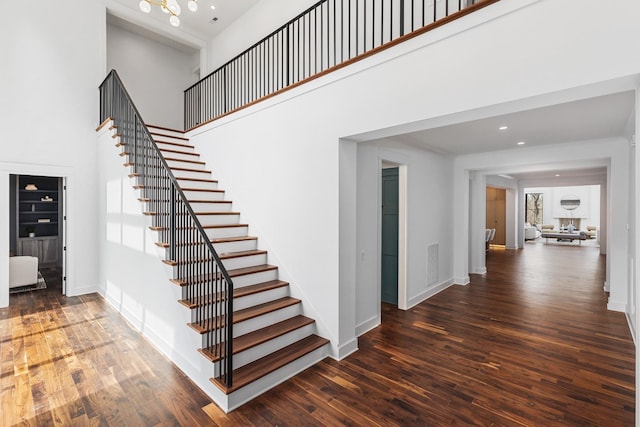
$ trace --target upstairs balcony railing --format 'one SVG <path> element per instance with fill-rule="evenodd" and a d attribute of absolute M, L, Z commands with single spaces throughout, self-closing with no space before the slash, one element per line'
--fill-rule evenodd
<path fill-rule="evenodd" d="M 344 66 L 482 8 L 500 0 L 322 0 L 293 19 L 186 90 L 184 96 L 184 125 L 187 130 L 247 106 L 255 102 Z"/>

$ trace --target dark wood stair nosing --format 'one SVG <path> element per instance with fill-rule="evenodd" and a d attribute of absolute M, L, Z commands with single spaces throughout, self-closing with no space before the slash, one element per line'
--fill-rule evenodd
<path fill-rule="evenodd" d="M 172 138 L 185 141 L 189 141 L 189 138 L 177 136 L 170 135 L 156 132 L 152 132 L 150 131 L 151 136 L 165 137 Z"/>
<path fill-rule="evenodd" d="M 278 266 L 266 264 L 262 264 L 254 266 L 246 267 L 226 271 L 231 279 L 248 275 L 266 272 L 276 270 L 278 269 Z M 189 278 L 185 280 L 184 278 L 178 278 L 170 279 L 171 282 L 177 285 L 182 287 L 187 285 L 200 283 L 200 282 L 209 280 L 211 277 L 209 274 L 204 276 L 196 277 Z"/>
<path fill-rule="evenodd" d="M 243 309 L 234 312 L 233 320 L 233 324 L 235 324 L 250 320 L 264 315 L 302 303 L 300 299 L 289 297 L 284 297 L 270 301 Z M 194 322 L 187 324 L 199 334 L 203 334 L 225 326 L 224 322 L 222 318 L 217 318 L 213 319 L 204 319 L 208 326 L 201 326 Z"/>
<path fill-rule="evenodd" d="M 233 339 L 233 355 L 237 354 L 275 339 L 315 323 L 315 320 L 302 315 L 297 315 L 292 317 L 237 337 Z M 198 350 L 205 358 L 214 363 L 221 359 L 215 355 L 218 351 L 217 347 L 211 347 L 209 348 L 202 348 Z"/>
<path fill-rule="evenodd" d="M 292 344 L 255 361 L 234 370 L 233 375 L 234 380 L 231 387 L 227 387 L 217 378 L 211 378 L 211 382 L 227 395 L 239 389 L 246 386 L 255 381 L 282 368 L 300 358 L 312 352 L 321 348 L 331 341 L 313 334 Z"/>
<path fill-rule="evenodd" d="M 263 282 L 236 288 L 234 288 L 233 295 L 234 299 L 241 298 L 277 289 L 288 286 L 290 283 L 279 280 L 270 280 L 272 281 Z M 199 297 L 196 301 L 191 301 L 184 299 L 177 301 L 182 305 L 190 309 L 194 309 L 201 306 L 210 304 L 214 302 L 219 302 L 223 299 L 225 292 L 220 292 L 213 295 L 207 295 L 203 297 Z"/>
<path fill-rule="evenodd" d="M 234 237 L 226 238 L 212 239 L 210 240 L 212 244 L 230 243 L 251 240 L 257 240 L 257 237 L 253 236 L 245 236 L 243 237 Z M 156 242 L 155 245 L 159 247 L 165 248 L 169 247 L 169 243 L 165 242 Z M 198 246 L 204 243 L 197 243 Z M 177 245 L 181 247 L 186 245 Z M 196 245 L 195 243 L 191 245 Z"/>

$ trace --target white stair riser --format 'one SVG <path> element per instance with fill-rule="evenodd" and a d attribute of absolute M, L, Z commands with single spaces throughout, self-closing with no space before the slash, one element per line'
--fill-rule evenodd
<path fill-rule="evenodd" d="M 221 243 L 215 243 L 214 247 L 217 253 L 220 254 L 243 251 L 256 250 L 257 248 L 257 239 L 248 239 L 250 240 L 245 240 L 229 242 Z"/>
<path fill-rule="evenodd" d="M 223 203 L 207 202 L 206 203 L 200 202 L 192 202 L 190 204 L 193 210 L 196 214 L 202 212 L 230 212 L 232 209 L 232 204 L 227 202 Z"/>
<path fill-rule="evenodd" d="M 318 363 L 328 355 L 328 346 L 324 346 L 315 350 L 277 370 L 241 388 L 227 396 L 227 411 L 229 412 L 237 408 L 241 405 L 258 396 L 302 371 Z"/>
<path fill-rule="evenodd" d="M 170 168 L 184 168 L 200 170 L 204 170 L 206 169 L 205 164 L 197 163 L 192 163 L 188 161 L 184 160 L 174 160 L 171 158 L 169 159 L 165 159 Z M 171 157 L 173 156 L 169 156 L 167 157 Z"/>
<path fill-rule="evenodd" d="M 238 368 L 254 361 L 294 343 L 314 333 L 314 324 L 311 324 L 304 327 L 297 329 L 286 334 L 268 341 L 260 345 L 248 349 L 233 356 L 233 365 L 234 369 Z"/>
<path fill-rule="evenodd" d="M 302 309 L 301 304 L 297 304 L 277 310 L 258 317 L 234 324 L 233 329 L 233 336 L 236 337 L 255 331 L 269 325 L 283 321 L 295 316 L 302 314 Z"/>
<path fill-rule="evenodd" d="M 183 192 L 188 200 L 201 200 L 216 201 L 220 201 L 224 200 L 224 192 L 204 191 L 191 191 L 183 189 Z"/>
<path fill-rule="evenodd" d="M 181 180 L 179 176 L 177 178 L 178 183 L 181 188 L 206 189 L 214 190 L 217 189 L 217 182 L 203 181 Z"/>
<path fill-rule="evenodd" d="M 237 213 L 225 213 L 217 215 L 196 215 L 202 226 L 212 225 L 239 224 L 240 215 Z"/>
<path fill-rule="evenodd" d="M 267 253 L 255 255 L 246 256 L 224 259 L 221 261 L 226 269 L 229 270 L 254 266 L 258 265 L 262 265 L 267 263 Z"/>
<path fill-rule="evenodd" d="M 282 287 L 273 290 L 262 292 L 248 296 L 234 299 L 234 311 L 240 310 L 260 304 L 266 303 L 274 300 L 288 296 L 288 287 Z M 190 322 L 195 322 L 197 317 L 198 310 L 203 310 L 204 313 L 210 313 L 223 312 L 225 302 L 216 302 L 217 308 L 212 304 L 208 304 L 192 310 L 191 318 Z M 195 292 L 198 293 L 199 289 L 195 289 Z"/>
<path fill-rule="evenodd" d="M 180 152 L 166 151 L 162 151 L 162 154 L 164 158 L 178 159 L 182 160 L 191 161 L 200 161 L 199 155 L 194 155 L 188 152 Z M 182 151 L 178 147 L 173 151 Z"/>
<path fill-rule="evenodd" d="M 206 228 L 205 231 L 210 239 L 228 238 L 235 237 L 246 237 L 248 234 L 248 226 L 244 226 L 242 227 L 236 227 L 214 228 Z"/>
<path fill-rule="evenodd" d="M 187 152 L 195 152 L 195 148 L 192 146 L 188 145 L 188 142 L 184 141 L 175 141 L 176 143 L 181 144 L 186 144 L 189 146 L 185 146 L 179 145 L 181 146 L 160 142 L 156 141 L 156 143 L 159 149 L 178 150 L 178 151 Z M 167 141 L 171 142 L 168 138 L 164 138 L 163 141 Z"/>
<path fill-rule="evenodd" d="M 179 179 L 180 178 L 192 178 L 210 180 L 211 178 L 211 172 L 207 172 L 178 170 L 172 168 L 172 172 L 175 177 Z"/>
<path fill-rule="evenodd" d="M 223 260 L 223 264 L 226 269 L 229 270 L 254 266 L 258 265 L 262 265 L 267 263 L 267 254 L 260 254 L 258 255 L 241 257 L 232 259 Z M 171 266 L 167 264 L 163 264 L 167 267 L 167 272 L 170 276 L 168 277 L 177 278 L 178 276 L 178 266 Z M 168 255 L 168 251 L 164 254 L 165 260 Z"/>
<path fill-rule="evenodd" d="M 186 137 L 185 136 L 183 132 L 173 131 L 168 129 L 160 128 L 156 126 L 147 124 L 147 126 L 150 132 L 156 134 L 168 135 L 180 138 Z"/>
<path fill-rule="evenodd" d="M 234 298 L 234 311 L 242 310 L 243 309 L 275 300 L 278 299 L 289 296 L 289 290 L 288 286 L 283 286 L 278 288 L 267 291 L 260 292 L 242 297 L 238 298 Z M 239 287 L 235 287 L 236 289 Z"/>
<path fill-rule="evenodd" d="M 234 277 L 231 278 L 234 284 L 234 287 L 240 287 L 269 281 L 278 279 L 278 269 L 271 270 L 257 273 Z"/>

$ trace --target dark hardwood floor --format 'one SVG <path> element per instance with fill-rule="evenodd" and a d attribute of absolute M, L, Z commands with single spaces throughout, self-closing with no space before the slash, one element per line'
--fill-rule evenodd
<path fill-rule="evenodd" d="M 630 426 L 634 424 L 634 372 L 635 350 L 624 315 L 606 310 L 607 294 L 603 292 L 604 260 L 595 247 L 530 245 L 523 251 L 492 250 L 487 256 L 488 274 L 473 277 L 469 287 L 454 286 L 405 313 L 383 304 L 383 324 L 359 339 L 360 350 L 341 362 L 328 359 L 233 412 L 225 414 L 126 323 L 97 294 L 69 299 L 50 289 L 10 297 L 10 308 L 0 309 L 1 425 L 179 425 L 306 426 L 323 425 L 438 426 L 442 425 L 517 426 Z"/>

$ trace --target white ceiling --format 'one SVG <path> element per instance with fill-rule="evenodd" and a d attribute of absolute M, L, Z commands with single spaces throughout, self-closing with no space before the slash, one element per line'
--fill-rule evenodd
<path fill-rule="evenodd" d="M 620 136 L 624 135 L 631 114 L 634 110 L 634 92 L 629 91 L 607 95 L 502 115 L 395 136 L 394 140 L 448 154 L 459 155 L 552 144 Z M 507 130 L 498 130 L 502 126 L 508 126 Z M 526 143 L 520 147 L 517 143 L 521 141 Z"/>
<path fill-rule="evenodd" d="M 404 133 L 400 130 L 393 136 L 385 135 L 390 139 L 441 153 L 460 155 L 501 150 L 517 149 L 561 143 L 622 136 L 627 136 L 634 125 L 635 99 L 634 91 L 619 92 L 505 114 L 497 114 L 477 120 L 460 121 L 454 124 L 435 125 L 427 129 Z M 108 22 L 181 49 L 194 51 L 194 46 L 178 43 L 179 37 L 172 37 L 172 32 L 181 31 L 208 42 L 260 0 L 198 0 L 199 10 L 194 14 L 187 9 L 187 0 L 177 0 L 182 8 L 180 28 L 176 29 L 170 26 L 167 15 L 161 12 L 159 7 L 153 5 L 152 12 L 148 16 L 139 10 L 139 0 L 109 0 L 125 8 L 136 23 L 111 16 Z M 561 165 L 543 165 L 508 173 L 515 179 L 539 179 L 552 178 L 556 175 L 580 177 L 606 174 L 606 169 L 599 165 L 578 165 L 569 163 Z M 364 134 L 354 140 L 369 140 Z M 502 126 L 508 126 L 508 130 L 498 130 Z M 516 144 L 521 141 L 526 143 L 521 146 Z M 151 20 L 153 25 L 144 25 Z M 209 8 L 215 4 L 215 11 Z"/>
<path fill-rule="evenodd" d="M 150 14 L 145 14 L 139 8 L 139 0 L 110 0 L 128 10 L 128 15 L 133 16 L 143 25 L 146 20 L 151 24 L 147 28 L 155 33 L 154 37 L 159 35 L 157 29 L 165 33 L 159 36 L 165 39 L 160 41 L 166 42 L 166 38 L 171 38 L 171 34 L 181 31 L 204 41 L 209 41 L 219 34 L 232 22 L 237 19 L 260 0 L 197 0 L 198 6 L 198 12 L 189 11 L 186 0 L 177 0 L 181 8 L 180 21 L 180 27 L 174 28 L 169 23 L 169 16 L 161 11 L 160 7 L 153 5 Z M 138 26 L 123 19 L 118 25 L 127 29 L 139 32 Z M 213 4 L 215 10 L 210 9 Z"/>
<path fill-rule="evenodd" d="M 562 143 L 627 136 L 634 124 L 635 102 L 635 95 L 633 91 L 621 92 L 512 113 L 499 115 L 397 135 L 386 138 L 436 152 L 454 155 L 472 154 L 502 150 L 511 150 Z M 508 177 L 519 180 L 540 180 L 556 178 L 560 181 L 569 178 L 589 177 L 606 174 L 606 168 L 598 165 L 583 165 L 569 163 L 538 165 L 508 173 Z M 503 126 L 508 126 L 507 130 L 499 130 Z M 524 141 L 524 145 L 517 144 Z"/>

